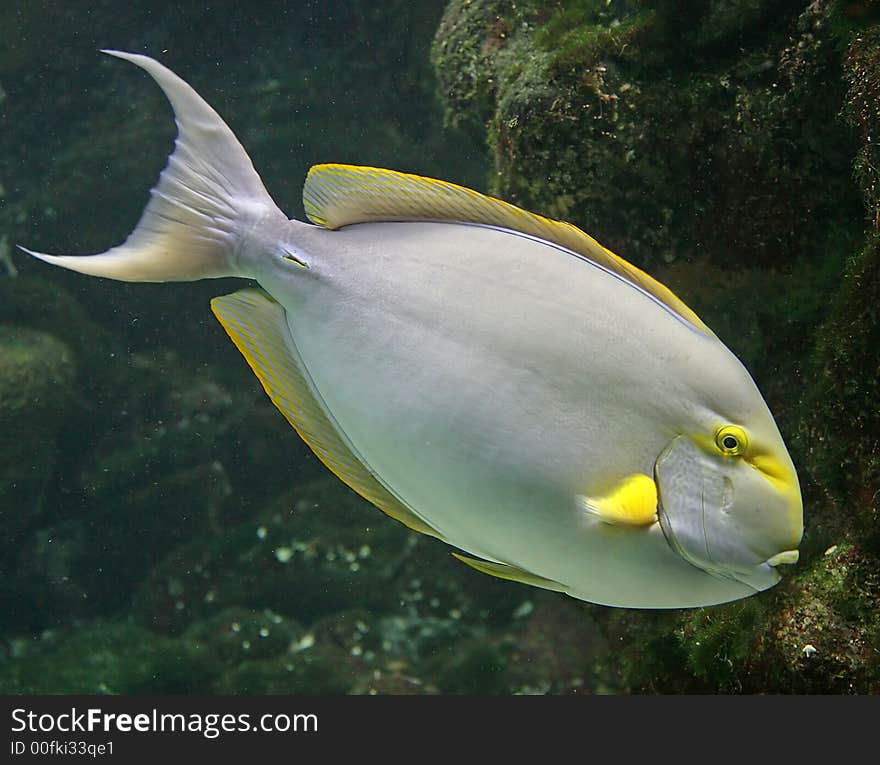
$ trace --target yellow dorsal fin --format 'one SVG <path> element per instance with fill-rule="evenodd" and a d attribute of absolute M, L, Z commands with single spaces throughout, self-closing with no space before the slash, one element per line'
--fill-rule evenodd
<path fill-rule="evenodd" d="M 650 477 L 641 473 L 628 476 L 622 480 L 605 496 L 597 497 L 579 496 L 578 500 L 584 510 L 598 517 L 604 522 L 614 525 L 643 526 L 655 523 L 657 519 L 658 494 L 655 481 Z"/>
<path fill-rule="evenodd" d="M 510 565 L 472 558 L 458 553 L 451 553 L 454 557 L 477 571 L 499 578 L 564 593 L 567 589 L 561 584 Z"/>
<path fill-rule="evenodd" d="M 212 310 L 258 378 L 272 401 L 326 467 L 355 491 L 388 515 L 416 531 L 440 538 L 440 534 L 409 509 L 385 487 L 361 460 L 336 424 L 326 412 L 291 338 L 283 307 L 261 290 L 246 289 L 211 300 Z"/>
<path fill-rule="evenodd" d="M 497 226 L 540 238 L 573 251 L 615 273 L 649 293 L 696 328 L 709 335 L 714 334 L 691 309 L 669 289 L 638 268 L 604 247 L 587 234 L 571 224 L 542 217 L 500 200 L 448 182 L 379 168 L 336 164 L 324 164 L 311 167 L 305 182 L 303 200 L 306 213 L 312 222 L 333 229 L 364 222 L 416 220 L 441 220 Z"/>

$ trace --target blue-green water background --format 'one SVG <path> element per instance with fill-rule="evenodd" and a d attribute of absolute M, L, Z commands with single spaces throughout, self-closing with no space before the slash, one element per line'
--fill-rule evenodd
<path fill-rule="evenodd" d="M 308 167 L 324 161 L 382 166 L 447 179 L 576 223 L 670 285 L 701 314 L 752 370 L 790 443 L 804 489 L 807 527 L 802 562 L 781 586 L 739 604 L 685 612 L 657 613 L 608 609 L 476 574 L 452 559 L 446 546 L 410 532 L 358 498 L 328 473 L 278 414 L 208 309 L 209 298 L 238 288 L 235 280 L 132 285 L 80 277 L 12 254 L 15 277 L 0 263 L 0 693 L 330 693 L 875 692 L 880 618 L 877 608 L 877 266 L 873 138 L 880 40 L 873 3 L 740 0 L 689 2 L 425 0 L 213 3 L 15 2 L 0 7 L 0 239 L 51 252 L 98 252 L 124 239 L 138 217 L 174 140 L 170 110 L 154 83 L 136 68 L 98 53 L 105 46 L 153 55 L 190 82 L 224 117 L 245 145 L 272 196 L 290 216 L 302 218 L 301 187 Z"/>

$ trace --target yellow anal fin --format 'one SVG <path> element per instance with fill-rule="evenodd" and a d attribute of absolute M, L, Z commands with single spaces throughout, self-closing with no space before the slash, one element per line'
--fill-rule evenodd
<path fill-rule="evenodd" d="M 656 484 L 652 478 L 643 474 L 633 474 L 623 479 L 607 495 L 600 497 L 579 496 L 578 500 L 584 510 L 598 517 L 604 522 L 615 525 L 643 526 L 652 524 L 657 521 L 657 510 L 658 498 Z"/>
<path fill-rule="evenodd" d="M 355 491 L 388 515 L 416 531 L 440 538 L 440 534 L 426 523 L 389 491 L 361 460 L 324 407 L 292 341 L 283 307 L 261 290 L 246 289 L 211 301 L 213 312 L 251 367 L 274 404 L 322 462 L 338 477 Z"/>
<path fill-rule="evenodd" d="M 539 238 L 569 249 L 602 266 L 649 293 L 701 332 L 713 336 L 712 332 L 690 308 L 668 288 L 643 271 L 609 250 L 578 228 L 570 224 L 546 218 L 500 200 L 449 182 L 379 168 L 338 164 L 323 164 L 311 167 L 305 182 L 303 196 L 305 210 L 311 222 L 333 229 L 358 223 L 382 221 L 433 220 L 473 223 L 501 227 Z"/>
<path fill-rule="evenodd" d="M 508 564 L 498 563 L 468 557 L 458 553 L 451 553 L 454 557 L 474 569 L 481 572 L 497 578 L 513 581 L 533 586 L 560 592 L 565 592 L 566 588 L 557 582 L 528 572 Z"/>

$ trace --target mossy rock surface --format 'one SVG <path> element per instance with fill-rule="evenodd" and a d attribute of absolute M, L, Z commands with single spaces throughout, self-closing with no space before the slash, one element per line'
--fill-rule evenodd
<path fill-rule="evenodd" d="M 76 359 L 70 347 L 62 341 L 42 331 L 0 324 L 0 541 L 0 547 L 20 541 L 20 532 L 39 517 L 45 493 L 55 466 L 58 434 L 64 426 L 77 369 Z"/>
<path fill-rule="evenodd" d="M 252 610 L 239 607 L 231 607 L 191 625 L 182 636 L 184 640 L 212 654 L 219 662 L 228 667 L 233 667 L 245 661 L 263 660 L 287 653 L 294 647 L 301 644 L 306 633 L 305 628 L 296 621 L 284 617 L 268 609 Z"/>
<path fill-rule="evenodd" d="M 217 530 L 174 550 L 150 574 L 135 599 L 135 613 L 143 624 L 174 631 L 227 607 L 268 608 L 307 624 L 329 613 L 355 607 L 382 610 L 394 602 L 394 590 L 388 586 L 404 556 L 409 530 L 389 519 L 329 475 L 290 491 L 275 501 L 254 520 Z"/>
<path fill-rule="evenodd" d="M 0 686 L 4 693 L 25 694 L 164 694 L 187 693 L 203 687 L 218 670 L 208 653 L 182 641 L 160 636 L 129 623 L 101 621 L 82 625 L 68 635 L 46 638 L 44 642 L 22 647 L 22 656 L 5 660 L 0 671 Z"/>

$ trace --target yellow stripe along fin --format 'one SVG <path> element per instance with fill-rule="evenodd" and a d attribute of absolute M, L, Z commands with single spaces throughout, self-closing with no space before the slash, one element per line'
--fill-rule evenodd
<path fill-rule="evenodd" d="M 327 413 L 301 360 L 291 337 L 284 308 L 261 289 L 245 289 L 210 301 L 212 310 L 258 378 L 272 401 L 325 466 L 351 488 L 385 513 L 416 531 L 443 539 L 441 534 L 427 524 L 386 488 L 357 455 L 338 426 Z"/>
<path fill-rule="evenodd" d="M 472 558 L 458 553 L 451 553 L 454 557 L 477 571 L 499 578 L 559 592 L 566 592 L 566 588 L 557 582 L 531 573 L 508 564 L 500 563 Z"/>
<path fill-rule="evenodd" d="M 643 271 L 604 247 L 586 233 L 571 224 L 546 218 L 500 200 L 449 182 L 379 168 L 338 164 L 321 164 L 310 168 L 303 190 L 303 201 L 307 216 L 313 223 L 332 229 L 359 223 L 386 221 L 437 220 L 497 226 L 533 236 L 569 249 L 604 267 L 646 291 L 701 332 L 714 337 L 713 333 L 694 312 L 668 288 Z"/>

